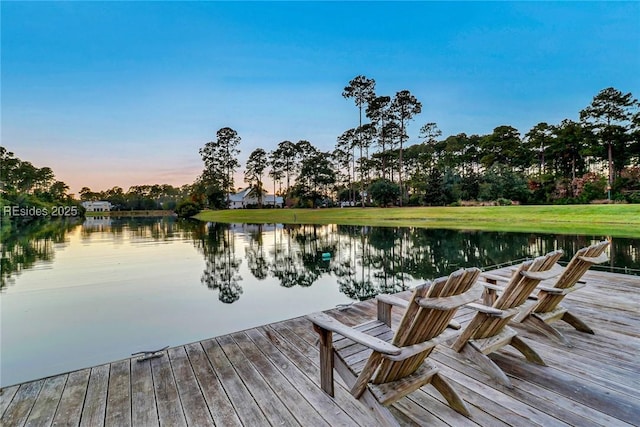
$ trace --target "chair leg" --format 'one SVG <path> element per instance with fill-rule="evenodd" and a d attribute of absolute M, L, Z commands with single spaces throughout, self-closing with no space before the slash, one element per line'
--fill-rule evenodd
<path fill-rule="evenodd" d="M 319 348 L 320 358 L 320 379 L 321 387 L 326 393 L 332 397 L 334 397 L 334 378 L 333 374 L 334 366 L 333 345 L 332 340 L 332 332 L 319 327 L 314 324 L 313 326 L 315 331 L 319 334 L 320 342 Z"/>
<path fill-rule="evenodd" d="M 527 324 L 531 326 L 547 336 L 555 339 L 561 343 L 568 347 L 574 347 L 570 342 L 562 333 L 552 326 L 546 323 L 541 319 L 534 314 L 531 315 L 526 317 L 523 323 Z"/>
<path fill-rule="evenodd" d="M 466 403 L 456 391 L 451 386 L 447 380 L 438 373 L 436 373 L 432 378 L 431 383 L 440 393 L 447 401 L 452 408 L 466 417 L 470 417 L 470 411 Z"/>
<path fill-rule="evenodd" d="M 577 330 L 585 333 L 594 334 L 594 331 L 582 321 L 575 316 L 568 312 L 563 315 L 562 320 L 566 322 L 572 326 Z"/>
<path fill-rule="evenodd" d="M 528 361 L 535 363 L 542 366 L 547 366 L 541 357 L 527 344 L 521 339 L 517 336 L 513 336 L 511 340 L 510 344 L 515 348 L 521 353 L 523 354 Z"/>
<path fill-rule="evenodd" d="M 476 364 L 492 377 L 502 384 L 509 388 L 513 388 L 513 385 L 506 375 L 490 358 L 485 355 L 470 342 L 468 342 L 462 349 L 460 352 Z"/>

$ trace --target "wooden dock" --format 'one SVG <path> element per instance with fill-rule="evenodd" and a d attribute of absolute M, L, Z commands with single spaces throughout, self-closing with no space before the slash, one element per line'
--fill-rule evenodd
<path fill-rule="evenodd" d="M 132 426 L 295 426 L 376 426 L 376 420 L 338 383 L 334 400 L 319 388 L 319 359 L 315 333 L 306 318 L 296 318 L 166 350 L 162 357 L 140 362 L 133 358 L 3 388 L 0 397 L 1 426 Z M 502 426 L 512 425 L 525 426 L 617 426 L 640 425 L 640 277 L 590 271 L 585 277 L 588 286 L 568 296 L 565 303 L 594 328 L 596 335 L 583 334 L 563 325 L 559 327 L 575 346 L 571 348 L 561 346 L 524 327 L 518 327 L 520 334 L 546 359 L 547 367 L 530 364 L 510 350 L 501 350 L 490 356 L 509 376 L 515 387 L 508 389 L 493 383 L 485 373 L 447 347 L 441 346 L 431 357 L 471 406 L 472 418 L 466 418 L 450 409 L 429 385 L 396 403 L 391 410 L 401 425 Z M 330 313 L 349 325 L 375 317 L 374 303 L 369 301 Z M 455 319 L 464 326 L 474 313 L 463 308 Z"/>

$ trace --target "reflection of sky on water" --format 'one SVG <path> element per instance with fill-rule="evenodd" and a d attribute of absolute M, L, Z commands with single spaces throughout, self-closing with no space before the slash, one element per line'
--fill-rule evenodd
<path fill-rule="evenodd" d="M 62 231 L 45 234 L 39 229 L 32 230 L 35 240 L 17 238 L 3 241 L 3 263 L 15 270 L 2 273 L 4 286 L 0 295 L 1 321 L 1 360 L 0 382 L 3 386 L 126 357 L 135 351 L 185 343 L 329 308 L 352 300 L 369 298 L 380 292 L 395 292 L 466 266 L 475 265 L 480 267 L 543 253 L 561 247 L 568 254 L 603 237 L 541 235 L 346 226 L 226 225 L 182 222 L 171 219 L 144 218 L 134 220 L 95 218 L 86 221 L 83 226 L 65 226 Z M 632 239 L 615 239 L 613 261 L 622 265 L 638 268 L 638 244 Z M 22 266 L 24 253 L 33 254 Z"/>

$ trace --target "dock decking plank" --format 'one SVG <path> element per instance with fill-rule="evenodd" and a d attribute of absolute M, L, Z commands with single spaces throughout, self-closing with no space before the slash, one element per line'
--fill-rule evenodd
<path fill-rule="evenodd" d="M 56 413 L 53 420 L 53 425 L 60 426 L 78 426 L 80 421 L 90 375 L 92 369 L 84 369 L 69 373 Z"/>
<path fill-rule="evenodd" d="M 150 360 L 153 382 L 160 425 L 163 425 L 175 427 L 186 426 L 185 414 L 182 407 L 171 365 L 168 360 L 167 351 L 164 351 L 162 357 L 156 358 Z"/>
<path fill-rule="evenodd" d="M 563 366 L 563 370 L 577 376 L 582 376 L 588 373 L 590 378 L 602 385 L 606 387 L 638 397 L 637 388 L 637 383 L 634 379 L 632 374 L 634 370 L 622 368 L 616 365 L 616 361 L 605 360 L 594 357 L 593 352 L 587 350 L 576 346 L 565 349 L 546 342 L 541 340 L 536 342 L 536 349 L 548 366 Z M 593 361 L 600 361 L 600 363 L 608 365 L 606 369 L 601 368 Z M 567 359 L 571 359 L 571 363 L 566 363 Z M 529 337 L 528 341 L 534 340 Z"/>
<path fill-rule="evenodd" d="M 2 418 L 3 425 L 11 426 L 20 426 L 24 424 L 28 417 L 45 382 L 45 379 L 40 380 L 20 385 L 12 401 L 8 406 Z"/>
<path fill-rule="evenodd" d="M 564 396 L 549 393 L 543 388 L 515 378 L 511 378 L 514 388 L 508 391 L 508 398 L 517 400 L 522 403 L 534 407 L 556 419 L 556 423 L 578 426 L 595 426 L 600 424 L 589 420 L 590 409 Z M 507 412 L 501 408 L 496 408 L 492 399 L 493 394 L 480 386 L 476 386 L 470 379 L 484 374 L 473 367 L 468 367 L 458 358 L 451 349 L 434 354 L 434 358 L 439 362 L 444 374 L 453 381 L 457 391 L 460 389 L 461 394 L 472 393 L 463 397 L 468 401 L 475 402 L 492 417 L 496 417 L 502 420 L 515 420 L 512 415 L 507 416 Z M 496 392 L 505 394 L 507 392 L 496 384 Z M 511 404 L 505 403 L 507 410 L 511 410 Z M 494 425 L 491 421 L 481 425 Z"/>
<path fill-rule="evenodd" d="M 522 378 L 552 390 L 557 393 L 587 402 L 589 406 L 598 410 L 603 413 L 627 423 L 634 424 L 640 420 L 640 400 L 634 398 L 625 394 L 608 389 L 594 382 L 585 382 L 559 369 L 554 369 L 555 372 L 543 372 L 544 367 L 536 365 L 530 366 L 513 363 L 513 357 L 505 354 L 497 354 L 495 357 L 508 374 Z"/>
<path fill-rule="evenodd" d="M 159 421 L 157 405 L 155 394 L 150 360 L 143 361 L 139 361 L 132 359 L 130 367 L 131 369 L 131 394 L 132 416 L 132 424 L 134 427 L 159 426 Z"/>
<path fill-rule="evenodd" d="M 297 422 L 304 426 L 312 425 L 315 426 L 326 426 L 335 425 L 335 423 L 328 423 L 307 400 L 302 387 L 296 387 L 289 381 L 295 381 L 297 368 L 293 368 L 287 372 L 287 376 L 277 369 L 272 362 L 268 360 L 253 341 L 244 333 L 234 333 L 231 336 L 244 355 L 244 358 L 250 362 L 264 379 L 267 384 L 277 393 L 280 399 L 286 407 L 290 409 Z"/>
<path fill-rule="evenodd" d="M 440 416 L 450 424 L 452 420 L 455 420 L 456 426 L 473 425 L 500 427 L 505 427 L 508 425 L 498 418 L 478 407 L 469 403 L 468 406 L 471 413 L 471 418 L 467 418 L 459 414 L 450 408 L 439 393 L 429 387 L 424 387 L 414 393 L 410 394 L 407 398 L 429 411 L 436 411 L 436 415 Z M 458 392 L 462 386 L 448 379 Z"/>
<path fill-rule="evenodd" d="M 246 384 L 252 384 L 248 389 L 254 400 L 272 425 L 296 426 L 300 425 L 288 408 L 284 405 L 279 396 L 269 385 L 250 362 L 245 357 L 235 342 L 230 335 L 227 335 L 216 339 L 240 378 Z"/>
<path fill-rule="evenodd" d="M 131 401 L 131 359 L 111 363 L 111 369 L 108 388 L 108 397 L 105 420 L 105 425 L 109 427 L 126 427 L 132 425 L 132 419 L 131 414 L 132 410 Z"/>
<path fill-rule="evenodd" d="M 449 424 L 445 422 L 435 414 L 419 405 L 414 401 L 405 397 L 393 404 L 393 407 L 399 412 L 403 413 L 410 420 L 419 425 L 442 427 L 448 426 Z M 460 424 L 460 427 L 468 427 L 471 425 L 475 425 L 475 423 L 471 424 L 463 423 L 465 424 Z"/>
<path fill-rule="evenodd" d="M 91 369 L 84 405 L 82 411 L 80 423 L 80 427 L 96 427 L 103 426 L 105 421 L 105 417 L 110 367 L 109 363 Z"/>
<path fill-rule="evenodd" d="M 18 385 L 14 385 L 9 387 L 0 388 L 0 417 L 2 417 L 7 407 L 8 407 L 20 386 Z"/>
<path fill-rule="evenodd" d="M 27 426 L 49 426 L 52 422 L 63 392 L 67 379 L 68 375 L 61 375 L 53 377 L 47 378 L 40 392 L 25 424 Z"/>
<path fill-rule="evenodd" d="M 567 425 L 563 422 L 550 417 L 536 408 L 513 398 L 502 386 L 496 383 L 494 379 L 484 372 L 474 367 L 468 368 L 466 363 L 460 362 L 467 370 L 461 371 L 453 369 L 441 362 L 442 358 L 437 357 L 440 351 L 436 349 L 432 356 L 442 371 L 443 375 L 451 381 L 456 390 L 466 402 L 470 402 L 493 417 L 503 420 L 509 420 L 510 424 L 519 426 L 532 425 Z"/>
<path fill-rule="evenodd" d="M 267 419 L 240 378 L 222 350 L 218 342 L 214 339 L 210 339 L 202 342 L 203 347 L 207 355 L 212 366 L 217 373 L 226 394 L 229 398 L 242 423 L 247 426 L 260 425 L 268 425 Z"/>
<path fill-rule="evenodd" d="M 194 343 L 185 346 L 186 351 L 201 391 L 211 413 L 214 421 L 216 425 L 233 427 L 242 425 L 227 395 L 220 382 L 216 373 L 209 362 L 200 343 Z"/>
<path fill-rule="evenodd" d="M 196 379 L 188 358 L 184 347 L 177 347 L 168 350 L 170 360 L 176 380 L 176 385 L 188 426 L 214 426 L 213 420 Z"/>

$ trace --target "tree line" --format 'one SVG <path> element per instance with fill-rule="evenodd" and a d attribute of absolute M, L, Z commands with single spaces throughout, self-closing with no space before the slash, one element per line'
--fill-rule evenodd
<path fill-rule="evenodd" d="M 123 188 L 115 186 L 110 189 L 94 192 L 89 187 L 84 187 L 79 191 L 80 201 L 109 201 L 112 206 L 112 210 L 120 211 L 133 210 L 175 210 L 178 203 L 189 196 L 192 192 L 191 185 L 184 185 L 180 187 L 175 187 L 168 184 L 155 184 L 151 185 L 136 185 L 132 186 L 125 192 Z"/>
<path fill-rule="evenodd" d="M 31 208 L 52 213 L 51 206 L 75 206 L 79 213 L 81 208 L 69 193 L 69 186 L 62 181 L 56 179 L 53 170 L 49 167 L 36 167 L 31 162 L 22 160 L 0 145 L 0 207 L 1 215 L 7 216 L 4 207 Z"/>
<path fill-rule="evenodd" d="M 14 206 L 20 208 L 48 208 L 47 212 L 52 212 L 51 206 L 74 205 L 80 215 L 85 212 L 73 195 L 69 193 L 69 186 L 62 181 L 56 179 L 53 170 L 49 167 L 36 167 L 31 162 L 20 159 L 4 147 L 0 147 L 0 161 L 2 166 L 0 170 L 0 209 L 4 215 L 4 206 Z M 117 186 L 107 190 L 93 191 L 88 187 L 83 187 L 79 193 L 79 201 L 110 201 L 113 210 L 174 210 L 179 202 L 190 196 L 194 191 L 191 185 L 176 187 L 166 184 L 155 184 L 153 185 L 133 185 L 126 191 Z"/>
<path fill-rule="evenodd" d="M 259 147 L 251 153 L 245 166 L 244 177 L 260 207 L 265 189 L 264 179 L 268 176 L 273 183 L 273 193 L 283 196 L 288 206 L 308 207 L 325 206 L 340 202 L 352 205 L 445 205 L 471 201 L 482 202 L 547 204 L 552 203 L 586 203 L 599 198 L 640 203 L 640 122 L 639 103 L 632 95 L 610 87 L 600 91 L 589 105 L 579 112 L 577 120 L 565 119 L 557 124 L 539 123 L 522 135 L 518 129 L 508 125 L 498 126 L 488 135 L 469 135 L 462 133 L 444 138 L 436 123 L 428 122 L 421 126 L 417 143 L 409 144 L 408 123 L 422 112 L 422 103 L 408 90 L 400 90 L 392 97 L 375 93 L 375 79 L 357 75 L 343 90 L 342 97 L 353 100 L 358 110 L 358 124 L 337 136 L 335 148 L 327 152 L 319 150 L 309 141 L 281 141 L 271 152 Z M 229 192 L 233 192 L 233 176 L 240 166 L 238 159 L 241 138 L 233 128 L 225 127 L 217 132 L 215 141 L 208 142 L 200 151 L 205 167 L 193 186 L 192 202 L 212 208 L 225 208 Z"/>

